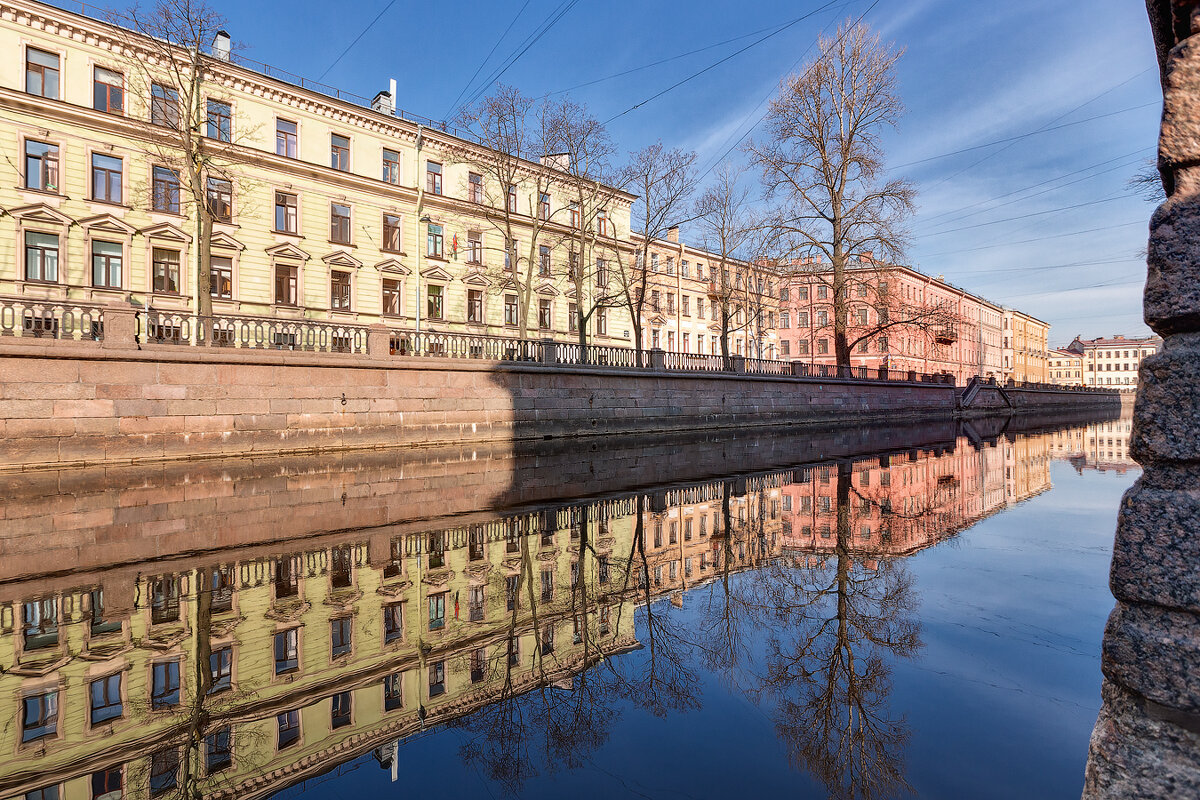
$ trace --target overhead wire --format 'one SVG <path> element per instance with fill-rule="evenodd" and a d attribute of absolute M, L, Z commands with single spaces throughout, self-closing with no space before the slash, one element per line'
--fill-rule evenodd
<path fill-rule="evenodd" d="M 355 38 L 321 74 L 316 81 L 322 81 L 325 77 L 350 51 L 363 37 L 383 16 L 391 7 L 395 4 L 396 0 L 390 0 L 376 16 Z"/>
<path fill-rule="evenodd" d="M 458 103 L 473 83 L 476 78 L 489 61 L 501 43 L 507 36 L 517 21 L 522 15 L 529 4 L 530 0 L 525 1 L 496 41 L 452 103 L 451 107 L 447 114 L 447 118 L 451 118 L 457 111 L 459 107 Z"/>

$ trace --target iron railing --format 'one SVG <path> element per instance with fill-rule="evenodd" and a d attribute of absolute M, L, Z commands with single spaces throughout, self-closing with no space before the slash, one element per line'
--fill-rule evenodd
<path fill-rule="evenodd" d="M 405 331 L 392 329 L 390 337 L 390 350 L 393 355 L 503 361 L 541 362 L 543 358 L 543 342 L 539 341 L 481 335 L 468 335 L 423 331 Z"/>
<path fill-rule="evenodd" d="M 144 321 L 139 332 L 146 343 L 272 350 L 295 350 L 312 352 L 367 354 L 367 327 L 325 321 L 232 315 L 196 316 L 185 312 L 148 309 L 138 316 Z"/>
<path fill-rule="evenodd" d="M 0 336 L 43 339 L 86 341 L 101 341 L 104 337 L 104 314 L 101 306 L 54 300 L 44 300 L 20 298 L 0 298 Z"/>

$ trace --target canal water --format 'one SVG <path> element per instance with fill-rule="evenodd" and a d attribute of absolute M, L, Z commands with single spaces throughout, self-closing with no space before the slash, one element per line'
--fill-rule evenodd
<path fill-rule="evenodd" d="M 0 730 L 0 798 L 282 797 L 320 798 L 394 796 L 718 798 L 776 793 L 799 798 L 1059 798 L 1079 795 L 1090 731 L 1100 704 L 1100 640 L 1112 600 L 1106 580 L 1119 498 L 1140 473 L 1128 456 L 1129 419 L 1075 417 L 916 426 L 393 453 L 35 473 L 0 478 L 7 501 L 0 527 Z"/>

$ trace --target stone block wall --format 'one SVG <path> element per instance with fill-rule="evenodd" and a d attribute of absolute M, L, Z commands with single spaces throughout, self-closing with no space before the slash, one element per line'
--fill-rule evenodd
<path fill-rule="evenodd" d="M 1143 316 L 1153 330 L 1164 337 L 1163 349 L 1142 363 L 1130 450 L 1145 472 L 1123 498 L 1114 546 L 1110 585 L 1117 602 L 1106 629 L 1102 653 L 1103 705 L 1093 733 L 1083 792 L 1085 798 L 1171 798 L 1200 796 L 1200 488 L 1200 263 L 1200 3 L 1195 0 L 1147 0 L 1161 71 L 1164 103 L 1158 162 L 1168 199 L 1151 216 Z"/>

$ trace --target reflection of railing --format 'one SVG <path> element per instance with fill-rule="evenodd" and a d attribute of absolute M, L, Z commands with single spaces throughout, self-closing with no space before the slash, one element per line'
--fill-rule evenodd
<path fill-rule="evenodd" d="M 52 300 L 41 300 L 18 298 L 0 298 L 0 336 L 25 337 L 65 340 L 86 340 L 99 341 L 103 339 L 103 307 Z"/>
<path fill-rule="evenodd" d="M 316 320 L 222 315 L 199 317 L 182 312 L 172 312 L 149 309 L 145 312 L 142 334 L 146 343 L 211 346 L 237 348 L 288 350 L 366 354 L 368 328 Z"/>

